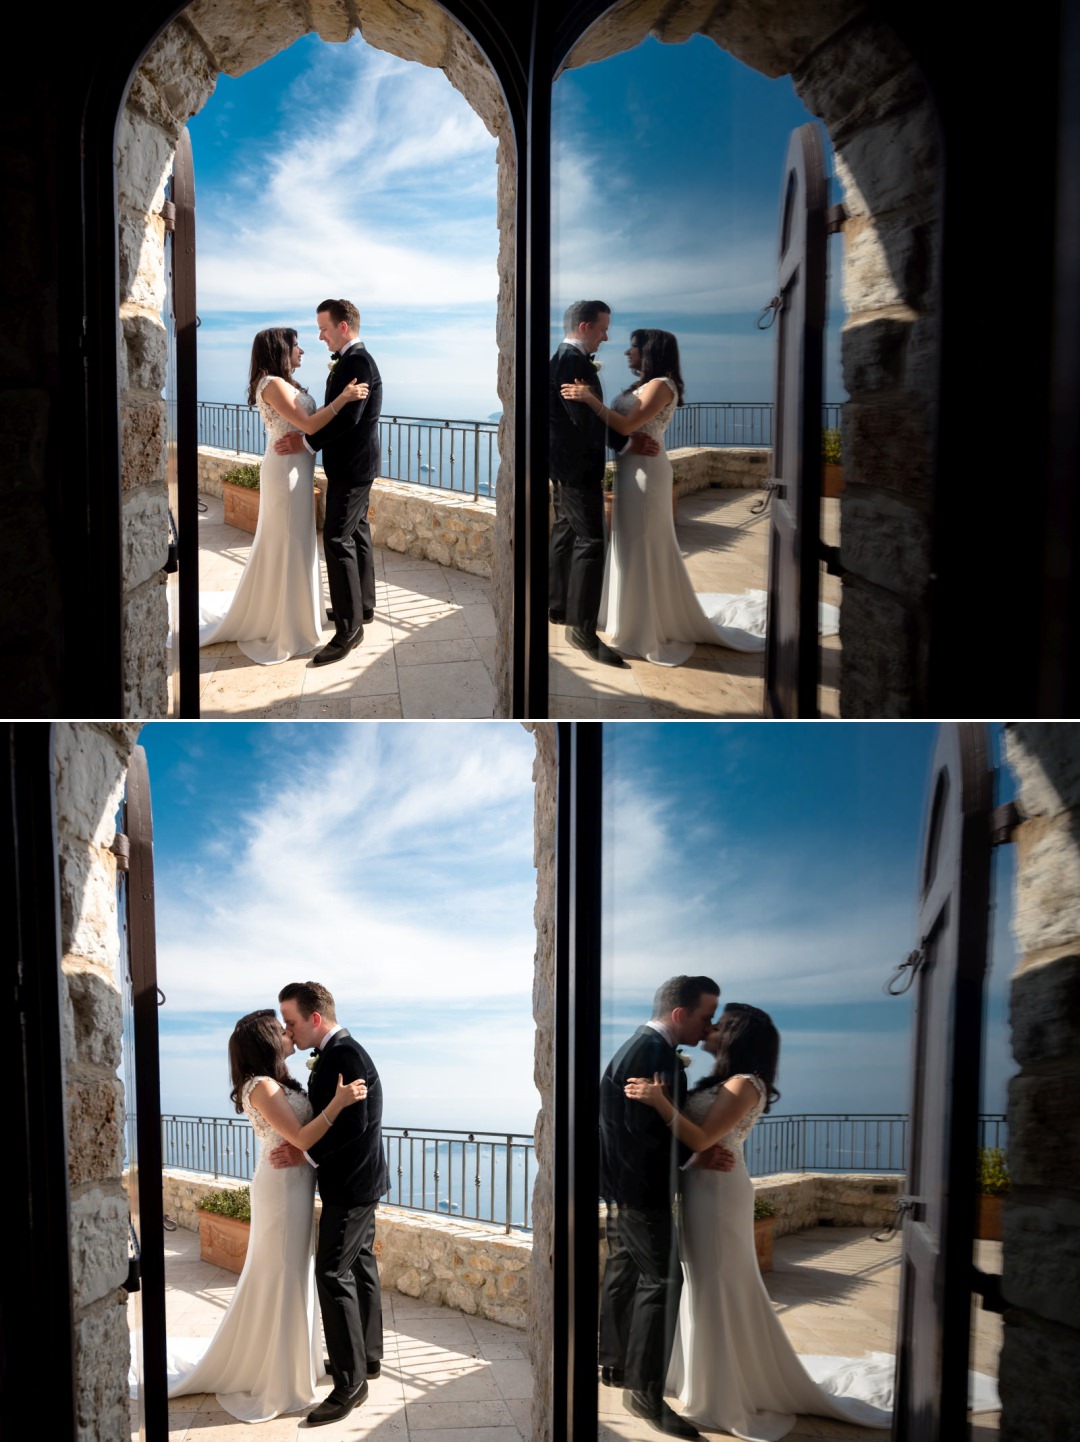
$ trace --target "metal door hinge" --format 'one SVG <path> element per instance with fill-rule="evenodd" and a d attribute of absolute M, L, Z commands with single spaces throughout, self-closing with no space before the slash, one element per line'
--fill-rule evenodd
<path fill-rule="evenodd" d="M 991 844 L 995 846 L 1010 843 L 1013 839 L 1013 834 L 1023 818 L 1015 802 L 1011 801 L 992 810 L 989 817 L 990 825 Z"/>
<path fill-rule="evenodd" d="M 116 858 L 118 871 L 126 873 L 129 869 L 130 859 L 130 845 L 129 838 L 121 832 L 117 832 L 110 849 Z"/>
<path fill-rule="evenodd" d="M 829 207 L 826 211 L 825 219 L 826 223 L 826 233 L 831 234 L 840 233 L 848 217 L 842 203 L 838 203 Z"/>

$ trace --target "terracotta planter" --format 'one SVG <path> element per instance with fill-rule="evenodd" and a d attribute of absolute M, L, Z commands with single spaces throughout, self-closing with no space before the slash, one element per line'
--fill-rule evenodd
<path fill-rule="evenodd" d="M 238 1274 L 242 1271 L 247 1252 L 250 1235 L 250 1223 L 199 1210 L 200 1254 L 202 1260 Z"/>
<path fill-rule="evenodd" d="M 1004 1199 L 1002 1195 L 979 1194 L 977 1198 L 976 1237 L 981 1240 L 1001 1241 L 1002 1237 L 1002 1210 Z"/>
<path fill-rule="evenodd" d="M 754 1228 L 755 1250 L 760 1272 L 765 1272 L 773 1270 L 773 1247 L 775 1218 L 770 1217 L 754 1220 Z"/>
<path fill-rule="evenodd" d="M 822 497 L 827 498 L 837 498 L 843 493 L 845 484 L 842 466 L 836 463 L 823 463 L 822 472 Z"/>
<path fill-rule="evenodd" d="M 257 529 L 260 495 L 259 490 L 235 485 L 230 482 L 222 482 L 225 523 L 253 534 Z M 322 529 L 325 513 L 325 505 L 319 506 L 323 495 L 318 487 L 314 487 L 314 500 L 317 528 Z"/>

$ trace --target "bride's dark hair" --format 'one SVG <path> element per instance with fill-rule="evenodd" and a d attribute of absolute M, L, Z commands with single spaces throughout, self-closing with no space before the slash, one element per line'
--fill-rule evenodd
<path fill-rule="evenodd" d="M 255 405 L 257 383 L 265 376 L 279 377 L 291 381 L 291 353 L 298 340 L 298 332 L 289 328 L 270 328 L 257 333 L 253 342 L 249 372 L 249 383 L 247 405 Z"/>
<path fill-rule="evenodd" d="M 780 1035 L 767 1012 L 748 1004 L 730 1003 L 724 1007 L 716 1032 L 716 1059 L 713 1072 L 693 1087 L 692 1092 L 717 1088 L 731 1077 L 748 1073 L 756 1075 L 765 1085 L 767 1097 L 764 1111 L 768 1112 L 781 1095 L 774 1085 L 778 1070 Z"/>
<path fill-rule="evenodd" d="M 286 1089 L 299 1092 L 304 1089 L 288 1074 L 282 1049 L 282 1025 L 273 1009 L 264 1009 L 248 1014 L 237 1021 L 229 1042 L 229 1058 L 232 1086 L 230 1097 L 238 1114 L 243 1114 L 241 1095 L 245 1082 L 255 1076 L 270 1076 Z"/>
<path fill-rule="evenodd" d="M 678 405 L 682 406 L 685 388 L 681 372 L 677 338 L 672 333 L 657 329 L 637 329 L 630 334 L 630 345 L 639 348 L 641 358 L 640 367 L 640 379 L 636 385 L 657 377 L 670 377 L 677 387 Z"/>

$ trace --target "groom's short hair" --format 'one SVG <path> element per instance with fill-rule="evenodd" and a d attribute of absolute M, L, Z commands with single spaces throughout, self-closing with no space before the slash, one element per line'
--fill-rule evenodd
<path fill-rule="evenodd" d="M 576 335 L 579 325 L 584 323 L 589 324 L 597 320 L 600 314 L 611 314 L 611 307 L 601 300 L 584 300 L 572 303 L 566 310 L 563 318 L 565 335 L 570 336 Z"/>
<path fill-rule="evenodd" d="M 348 300 L 342 299 L 328 299 L 320 303 L 317 307 L 316 313 L 328 313 L 334 325 L 338 325 L 345 322 L 350 332 L 359 331 L 361 320 L 358 308 Z"/>
<path fill-rule="evenodd" d="M 334 998 L 328 989 L 319 983 L 309 981 L 291 983 L 282 988 L 278 996 L 279 1003 L 288 1000 L 294 1001 L 301 1016 L 306 1020 L 316 1011 L 325 1019 L 334 1022 L 336 1018 Z"/>
<path fill-rule="evenodd" d="M 692 1010 L 697 1006 L 702 996 L 708 994 L 719 996 L 720 988 L 716 982 L 707 976 L 699 975 L 694 976 L 680 975 L 666 980 L 656 992 L 653 1003 L 652 1018 L 658 1018 L 669 1015 L 678 1007 Z"/>

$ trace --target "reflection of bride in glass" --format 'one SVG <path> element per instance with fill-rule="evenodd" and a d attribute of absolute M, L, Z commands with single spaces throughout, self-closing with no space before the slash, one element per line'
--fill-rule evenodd
<path fill-rule="evenodd" d="M 742 1148 L 753 1126 L 779 1096 L 775 1088 L 780 1038 L 769 1016 L 754 1006 L 733 1003 L 725 1007 L 715 1033 L 703 1043 L 717 1058 L 712 1073 L 691 1090 L 681 1115 L 656 1080 L 630 1079 L 626 1095 L 654 1107 L 683 1143 L 698 1153 L 720 1141 L 736 1155 L 736 1165 L 728 1173 L 690 1166 L 684 1173 L 680 1244 L 685 1280 L 680 1307 L 679 1327 L 668 1379 L 668 1391 L 678 1393 L 687 1416 L 700 1425 L 755 1442 L 775 1442 L 794 1427 L 797 1413 L 824 1416 L 881 1428 L 890 1426 L 894 1358 L 879 1354 L 866 1359 L 799 1358 L 774 1311 L 756 1261 L 753 1227 L 754 1187 L 746 1169 Z"/>
<path fill-rule="evenodd" d="M 599 625 L 617 651 L 662 665 L 676 666 L 689 659 L 696 643 L 720 645 L 739 651 L 760 651 L 764 648 L 765 592 L 752 592 L 745 596 L 696 595 L 676 539 L 672 506 L 672 466 L 663 445 L 663 435 L 684 393 L 676 336 L 663 330 L 645 329 L 632 331 L 627 357 L 639 384 L 621 393 L 609 409 L 584 384 L 563 385 L 562 397 L 589 405 L 611 429 L 625 436 L 641 430 L 659 442 L 662 450 L 655 457 L 621 454 L 616 465 L 612 535 L 605 575 Z"/>

